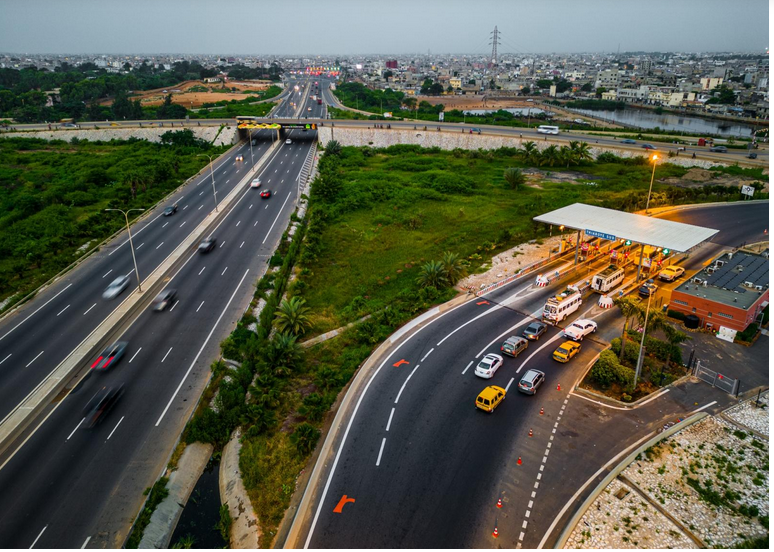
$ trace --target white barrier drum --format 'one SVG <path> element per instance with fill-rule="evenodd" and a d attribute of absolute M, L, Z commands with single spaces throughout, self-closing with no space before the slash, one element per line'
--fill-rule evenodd
<path fill-rule="evenodd" d="M 613 304 L 613 299 L 609 297 L 606 295 L 601 295 L 598 301 L 598 306 L 602 308 L 607 309 L 613 307 L 614 303 Z"/>

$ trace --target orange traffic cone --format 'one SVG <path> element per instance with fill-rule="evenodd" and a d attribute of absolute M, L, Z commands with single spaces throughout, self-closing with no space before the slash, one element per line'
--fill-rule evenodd
<path fill-rule="evenodd" d="M 494 530 L 492 534 L 492 535 L 494 538 L 498 538 L 499 534 L 497 527 L 495 526 Z"/>
<path fill-rule="evenodd" d="M 521 465 L 522 463 L 521 457 L 519 456 L 517 461 L 517 465 Z"/>
<path fill-rule="evenodd" d="M 542 406 L 540 410 L 540 415 L 543 415 L 544 414 L 544 410 Z"/>
<path fill-rule="evenodd" d="M 557 390 L 561 391 L 559 390 L 561 390 L 560 384 L 557 384 Z"/>
<path fill-rule="evenodd" d="M 529 437 L 532 437 L 533 436 L 533 432 L 532 428 L 530 428 L 529 433 Z"/>
<path fill-rule="evenodd" d="M 502 499 L 500 498 L 497 503 L 497 508 L 502 508 Z"/>

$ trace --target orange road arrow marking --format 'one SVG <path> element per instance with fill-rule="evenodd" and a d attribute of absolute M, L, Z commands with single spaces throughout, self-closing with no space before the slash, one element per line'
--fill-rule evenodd
<path fill-rule="evenodd" d="M 404 359 L 401 359 L 401 360 L 393 364 L 394 367 L 398 367 L 402 365 L 403 364 L 409 364 L 409 362 Z"/>
<path fill-rule="evenodd" d="M 342 510 L 345 504 L 349 502 L 355 503 L 355 499 L 353 498 L 349 498 L 346 494 L 344 495 L 343 495 L 341 499 L 333 511 L 335 513 L 342 513 Z"/>
<path fill-rule="evenodd" d="M 476 303 L 478 305 L 482 305 L 487 304 L 485 305 L 491 304 L 488 301 L 484 300 Z"/>

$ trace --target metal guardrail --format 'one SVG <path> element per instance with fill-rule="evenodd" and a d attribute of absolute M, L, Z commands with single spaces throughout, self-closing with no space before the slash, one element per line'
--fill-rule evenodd
<path fill-rule="evenodd" d="M 697 361 L 693 373 L 699 379 L 708 383 L 713 386 L 722 390 L 735 397 L 738 396 L 740 381 L 739 379 L 731 378 L 717 372 L 711 370 L 707 367 L 702 365 L 701 361 Z"/>

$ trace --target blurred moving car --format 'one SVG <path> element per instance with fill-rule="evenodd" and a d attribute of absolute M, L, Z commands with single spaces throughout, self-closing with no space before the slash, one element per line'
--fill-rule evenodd
<path fill-rule="evenodd" d="M 163 210 L 163 215 L 166 216 L 170 216 L 176 213 L 178 209 L 177 204 L 173 204 L 175 205 L 169 206 Z"/>
<path fill-rule="evenodd" d="M 620 143 L 625 144 L 634 144 L 638 143 L 634 140 L 632 139 L 624 139 L 620 141 Z"/>
<path fill-rule="evenodd" d="M 216 244 L 216 237 L 211 236 L 206 238 L 199 244 L 198 249 L 199 253 L 206 253 L 210 251 L 215 248 Z"/>
<path fill-rule="evenodd" d="M 538 340 L 541 335 L 546 332 L 547 328 L 545 324 L 538 322 L 531 322 L 525 329 L 522 333 L 524 337 L 530 340 Z"/>
<path fill-rule="evenodd" d="M 475 375 L 487 379 L 492 378 L 498 369 L 503 363 L 503 359 L 500 355 L 489 353 L 483 357 L 476 367 L 475 372 L 474 370 Z"/>
<path fill-rule="evenodd" d="M 117 341 L 105 349 L 98 357 L 96 361 L 92 364 L 91 368 L 95 370 L 102 371 L 106 370 L 111 366 L 116 365 L 124 355 L 128 343 L 123 341 Z"/>
<path fill-rule="evenodd" d="M 728 151 L 727 147 L 723 146 L 714 146 L 709 148 L 709 152 L 727 153 Z"/>
<path fill-rule="evenodd" d="M 155 312 L 160 312 L 164 310 L 173 306 L 177 297 L 177 293 L 175 289 L 166 289 L 159 294 L 153 301 L 152 305 Z"/>
<path fill-rule="evenodd" d="M 289 137 L 287 140 L 286 138 L 285 144 L 292 144 L 292 141 Z"/>
<path fill-rule="evenodd" d="M 650 279 L 641 286 L 638 291 L 639 295 L 646 297 L 653 295 L 658 289 L 655 283 Z"/>
<path fill-rule="evenodd" d="M 243 156 L 242 154 L 238 154 L 235 159 L 238 163 L 239 162 L 243 161 Z"/>
<path fill-rule="evenodd" d="M 267 189 L 262 191 L 261 190 L 260 196 L 262 199 L 266 199 L 271 197 L 271 191 Z"/>
<path fill-rule="evenodd" d="M 657 148 L 651 144 L 649 144 L 645 143 L 647 144 L 642 144 L 641 148 L 648 150 L 657 150 Z"/>
<path fill-rule="evenodd" d="M 122 396 L 124 391 L 124 383 L 114 387 L 104 386 L 92 397 L 83 410 L 85 423 L 84 427 L 91 428 L 100 423 Z"/>
<path fill-rule="evenodd" d="M 258 176 L 251 181 L 251 188 L 259 188 L 261 185 L 261 180 Z"/>
<path fill-rule="evenodd" d="M 102 298 L 108 300 L 113 299 L 119 295 L 123 291 L 127 288 L 129 284 L 129 280 L 128 276 L 121 276 L 113 280 L 106 289 L 103 293 Z"/>

